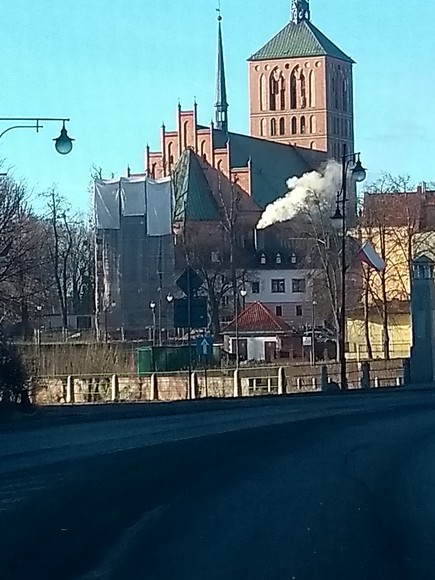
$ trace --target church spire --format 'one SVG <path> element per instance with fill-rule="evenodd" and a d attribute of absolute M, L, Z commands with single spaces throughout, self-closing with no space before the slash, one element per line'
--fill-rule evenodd
<path fill-rule="evenodd" d="M 226 88 L 224 60 L 222 34 L 222 28 L 221 24 L 222 18 L 220 8 L 220 2 L 217 10 L 218 14 L 218 34 L 217 57 L 216 84 L 215 118 L 215 124 L 216 128 L 228 132 L 228 106 Z"/>
<path fill-rule="evenodd" d="M 310 15 L 309 0 L 292 0 L 291 7 L 291 19 L 294 24 L 298 24 L 305 20 L 310 21 Z"/>

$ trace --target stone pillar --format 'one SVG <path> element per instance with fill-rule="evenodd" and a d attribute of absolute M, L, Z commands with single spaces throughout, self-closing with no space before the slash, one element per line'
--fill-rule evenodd
<path fill-rule="evenodd" d="M 320 375 L 320 381 L 321 391 L 325 392 L 328 391 L 328 372 L 326 364 L 321 366 Z"/>
<path fill-rule="evenodd" d="M 237 368 L 234 372 L 233 387 L 233 393 L 234 397 L 241 397 L 242 393 L 241 392 L 241 387 L 240 372 Z"/>
<path fill-rule="evenodd" d="M 370 378 L 370 364 L 368 361 L 364 361 L 359 364 L 360 368 L 360 388 L 363 389 L 369 389 L 371 385 Z"/>
<path fill-rule="evenodd" d="M 375 388 L 379 388 L 380 386 L 379 376 L 378 378 L 377 375 L 374 379 L 374 386 Z"/>
<path fill-rule="evenodd" d="M 191 374 L 190 389 L 191 387 L 190 399 L 194 401 L 197 397 L 198 389 L 198 378 L 196 372 L 192 372 Z"/>
<path fill-rule="evenodd" d="M 150 401 L 154 401 L 158 400 L 158 387 L 157 374 L 153 373 L 150 378 Z"/>
<path fill-rule="evenodd" d="M 286 394 L 286 383 L 285 370 L 283 367 L 279 367 L 278 370 L 278 395 L 282 395 Z"/>
<path fill-rule="evenodd" d="M 403 385 L 410 385 L 411 383 L 411 359 L 407 358 L 403 360 Z"/>
<path fill-rule="evenodd" d="M 72 404 L 75 402 L 74 381 L 74 377 L 70 375 L 67 377 L 66 392 L 66 403 Z"/>
<path fill-rule="evenodd" d="M 113 374 L 111 378 L 111 401 L 114 402 L 118 401 L 119 397 L 119 380 L 117 375 Z"/>

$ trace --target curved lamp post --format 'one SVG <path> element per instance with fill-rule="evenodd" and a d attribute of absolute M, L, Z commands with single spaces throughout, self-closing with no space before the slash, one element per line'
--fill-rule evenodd
<path fill-rule="evenodd" d="M 156 308 L 156 304 L 154 300 L 152 300 L 149 304 L 149 306 L 152 312 L 153 328 L 153 337 L 152 342 L 153 340 L 153 346 L 155 346 L 156 332 L 156 314 L 155 310 Z"/>
<path fill-rule="evenodd" d="M 39 122 L 62 122 L 62 126 L 59 137 L 52 140 L 55 142 L 55 148 L 58 153 L 62 155 L 65 155 L 70 153 L 73 147 L 73 139 L 68 135 L 65 124 L 71 120 L 68 118 L 51 118 L 37 117 L 33 118 L 29 117 L 21 117 L 17 118 L 13 117 L 0 117 L 0 122 L 20 123 L 20 124 L 14 124 L 4 130 L 0 134 L 0 139 L 7 133 L 12 130 L 19 129 L 35 129 L 37 132 L 44 127 Z M 22 124 L 21 123 L 31 122 L 34 124 Z"/>
<path fill-rule="evenodd" d="M 348 389 L 345 349 L 346 327 L 346 272 L 347 268 L 346 261 L 346 233 L 347 229 L 346 222 L 347 181 L 349 174 L 355 182 L 361 182 L 365 180 L 366 176 L 366 171 L 362 165 L 360 159 L 360 153 L 354 153 L 348 154 L 345 147 L 341 158 L 342 168 L 342 186 L 336 197 L 336 209 L 334 214 L 331 218 L 334 228 L 341 233 L 341 299 L 339 315 L 339 351 L 340 373 L 341 389 L 345 390 Z"/>

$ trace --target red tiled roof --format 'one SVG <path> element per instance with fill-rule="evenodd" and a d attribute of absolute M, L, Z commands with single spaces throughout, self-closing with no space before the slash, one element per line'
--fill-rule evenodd
<path fill-rule="evenodd" d="M 366 193 L 364 196 L 364 204 L 362 216 L 362 225 L 369 227 L 376 227 L 381 224 L 390 227 L 396 227 L 405 226 L 419 228 L 420 219 L 422 208 L 423 196 L 416 192 L 408 193 Z"/>
<path fill-rule="evenodd" d="M 290 326 L 283 320 L 271 312 L 265 305 L 260 302 L 254 302 L 248 306 L 245 310 L 238 315 L 237 319 L 239 332 L 287 332 L 291 330 Z M 236 331 L 236 318 L 223 329 L 223 333 L 231 333 Z"/>

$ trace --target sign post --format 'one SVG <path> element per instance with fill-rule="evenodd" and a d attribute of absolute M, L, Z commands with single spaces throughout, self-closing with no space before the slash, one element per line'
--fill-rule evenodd
<path fill-rule="evenodd" d="M 197 337 L 196 342 L 196 352 L 198 357 L 204 361 L 204 371 L 205 391 L 206 399 L 208 396 L 208 386 L 207 369 L 208 365 L 209 357 L 212 352 L 213 344 L 213 338 L 209 335 L 203 335 Z"/>

